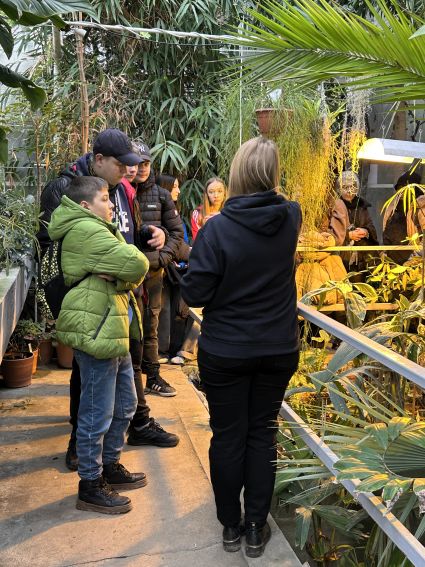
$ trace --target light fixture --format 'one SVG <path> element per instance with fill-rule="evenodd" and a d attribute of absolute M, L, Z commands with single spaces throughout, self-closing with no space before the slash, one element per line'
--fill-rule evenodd
<path fill-rule="evenodd" d="M 361 159 L 379 163 L 391 163 L 410 164 L 415 160 L 425 164 L 425 143 L 381 138 L 370 138 L 361 147 L 358 152 L 358 159 Z"/>

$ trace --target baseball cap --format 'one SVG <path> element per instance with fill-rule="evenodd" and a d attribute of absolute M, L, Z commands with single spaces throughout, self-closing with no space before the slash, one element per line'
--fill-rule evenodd
<path fill-rule="evenodd" d="M 131 141 L 125 133 L 118 129 L 112 128 L 108 128 L 98 134 L 93 143 L 93 154 L 101 154 L 107 157 L 113 157 L 123 164 L 128 166 L 137 165 L 140 161 L 140 156 L 136 153 L 133 150 Z"/>
<path fill-rule="evenodd" d="M 144 161 L 152 161 L 152 158 L 149 147 L 146 144 L 138 142 L 134 142 L 133 145 L 134 150 L 139 156 L 139 162 Z"/>

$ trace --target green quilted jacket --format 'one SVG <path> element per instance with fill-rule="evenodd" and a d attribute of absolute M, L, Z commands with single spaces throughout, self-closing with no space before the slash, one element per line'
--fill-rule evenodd
<path fill-rule="evenodd" d="M 141 317 L 132 290 L 140 285 L 149 268 L 149 263 L 145 255 L 134 246 L 127 244 L 115 225 L 104 220 L 64 196 L 59 207 L 53 213 L 48 228 L 49 235 L 52 240 L 63 239 L 62 248 L 62 268 L 66 285 L 70 286 L 85 277 L 80 283 L 66 294 L 56 325 L 57 337 L 60 342 L 89 354 L 99 359 L 106 359 L 124 356 L 129 352 L 129 337 L 142 339 Z M 106 274 L 115 278 L 115 281 L 107 281 L 95 274 Z M 133 312 L 131 325 L 129 325 L 129 308 L 130 304 Z"/>

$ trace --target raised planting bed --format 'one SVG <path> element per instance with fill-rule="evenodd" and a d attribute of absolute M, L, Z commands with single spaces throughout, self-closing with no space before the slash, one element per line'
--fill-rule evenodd
<path fill-rule="evenodd" d="M 29 259 L 24 267 L 10 269 L 8 274 L 4 271 L 0 271 L 0 363 L 4 355 L 11 335 L 19 319 L 26 298 L 33 273 L 33 261 Z"/>

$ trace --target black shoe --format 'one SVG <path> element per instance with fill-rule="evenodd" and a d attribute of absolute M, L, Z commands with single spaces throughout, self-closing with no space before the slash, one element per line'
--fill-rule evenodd
<path fill-rule="evenodd" d="M 78 471 L 78 458 L 76 450 L 76 438 L 71 435 L 69 442 L 65 460 L 67 468 L 72 471 Z"/>
<path fill-rule="evenodd" d="M 121 463 L 117 462 L 116 463 L 104 464 L 103 467 L 103 476 L 105 480 L 113 489 L 120 490 L 128 490 L 140 488 L 146 486 L 147 482 L 146 475 L 143 473 L 130 473 Z"/>
<path fill-rule="evenodd" d="M 165 397 L 172 397 L 176 395 L 176 390 L 158 374 L 157 375 L 150 377 L 148 375 L 146 384 L 145 393 L 150 393 Z"/>
<path fill-rule="evenodd" d="M 245 529 L 241 524 L 236 526 L 225 526 L 223 529 L 223 547 L 226 552 L 235 552 L 240 550 L 241 546 L 241 536 L 244 535 Z"/>
<path fill-rule="evenodd" d="M 152 445 L 160 447 L 175 447 L 179 442 L 179 437 L 174 434 L 166 432 L 153 418 L 150 418 L 148 424 L 140 430 L 137 430 L 130 425 L 127 442 L 130 445 Z"/>
<path fill-rule="evenodd" d="M 80 480 L 79 484 L 78 497 L 76 508 L 80 510 L 99 512 L 105 514 L 122 514 L 128 512 L 132 509 L 131 501 L 128 497 L 120 495 L 105 481 L 102 476 L 94 480 Z"/>
<path fill-rule="evenodd" d="M 248 557 L 255 558 L 261 556 L 264 552 L 265 547 L 271 536 L 271 530 L 269 524 L 266 522 L 264 526 L 259 527 L 259 524 L 252 522 L 248 522 L 246 525 L 246 554 Z"/>

